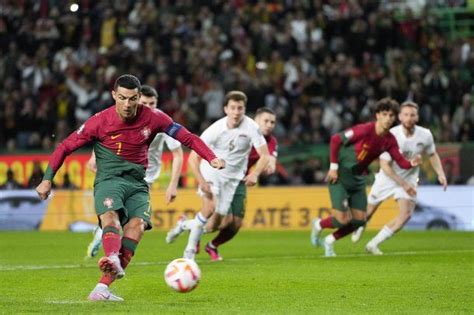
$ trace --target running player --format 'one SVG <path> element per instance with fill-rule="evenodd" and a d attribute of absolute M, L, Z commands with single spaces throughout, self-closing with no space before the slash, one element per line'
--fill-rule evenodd
<path fill-rule="evenodd" d="M 392 195 L 399 205 L 400 211 L 399 215 L 382 228 L 376 236 L 367 243 L 366 248 L 367 252 L 377 255 L 383 254 L 378 246 L 383 242 L 391 237 L 402 228 L 410 218 L 415 208 L 416 202 L 416 190 L 419 171 L 419 166 L 408 170 L 403 169 L 396 165 L 392 165 L 390 155 L 385 151 L 380 157 L 380 163 L 381 169 L 376 175 L 374 183 L 368 197 L 367 220 L 368 222 L 378 208 L 381 203 Z M 401 105 L 399 117 L 401 124 L 389 130 L 394 135 L 403 154 L 407 158 L 412 158 L 417 155 L 423 153 L 429 156 L 429 160 L 438 177 L 439 182 L 442 184 L 444 190 L 447 190 L 447 180 L 441 162 L 439 155 L 437 154 L 432 134 L 429 129 L 416 125 L 418 121 L 418 104 L 411 102 L 406 102 Z M 360 226 L 352 235 L 353 242 L 357 242 L 360 238 L 365 228 Z"/>
<path fill-rule="evenodd" d="M 217 121 L 205 130 L 200 138 L 227 161 L 226 168 L 221 171 L 216 171 L 208 167 L 205 163 L 201 162 L 198 156 L 192 151 L 189 157 L 189 164 L 199 184 L 198 191 L 202 200 L 202 206 L 201 210 L 194 219 L 188 220 L 180 218 L 175 227 L 168 232 L 166 239 L 167 243 L 170 243 L 185 230 L 190 230 L 188 243 L 184 252 L 184 258 L 194 259 L 197 245 L 208 220 L 214 212 L 218 213 L 207 226 L 207 231 L 212 232 L 217 230 L 223 218 L 228 214 L 233 197 L 240 182 L 244 180 L 246 186 L 252 186 L 256 184 L 259 176 L 267 167 L 269 156 L 267 144 L 256 122 L 245 115 L 247 97 L 242 91 L 231 91 L 225 96 L 224 109 L 226 116 Z M 253 145 L 260 157 L 251 173 L 246 176 L 248 158 Z"/>
<path fill-rule="evenodd" d="M 94 186 L 95 207 L 103 233 L 102 239 L 105 256 L 99 260 L 99 267 L 103 274 L 99 282 L 89 296 L 89 300 L 98 301 L 123 301 L 123 299 L 111 293 L 109 287 L 114 280 L 122 278 L 125 274 L 124 270 L 130 262 L 137 246 L 143 235 L 144 231 L 152 228 L 148 186 L 144 179 L 147 165 L 148 148 L 157 133 L 164 132 L 193 149 L 214 167 L 219 169 L 224 167 L 224 162 L 216 157 L 215 155 L 201 139 L 174 121 L 163 112 L 139 105 L 141 86 L 140 81 L 132 75 L 122 75 L 116 80 L 112 94 L 116 104 L 91 117 L 76 131 L 59 144 L 51 156 L 50 161 L 43 179 L 36 189 L 41 199 L 45 200 L 50 194 L 54 176 L 68 155 L 88 143 L 95 142 L 94 151 L 96 155 L 97 169 Z"/>
<path fill-rule="evenodd" d="M 148 166 L 145 175 L 145 180 L 150 188 L 160 174 L 162 162 L 163 145 L 165 144 L 172 153 L 173 157 L 171 178 L 165 194 L 166 203 L 168 204 L 174 201 L 177 195 L 177 188 L 182 167 L 183 161 L 183 151 L 179 142 L 164 133 L 158 133 L 150 145 L 148 152 Z M 142 105 L 153 109 L 157 109 L 158 97 L 158 92 L 152 87 L 147 85 L 143 85 L 141 91 L 139 102 Z M 88 246 L 87 251 L 86 258 L 91 258 L 96 256 L 100 249 L 102 242 L 102 230 L 98 225 L 95 230 L 93 239 Z M 96 173 L 96 159 L 93 151 L 87 164 L 88 168 Z"/>
<path fill-rule="evenodd" d="M 219 232 L 217 236 L 205 246 L 205 250 L 210 256 L 212 261 L 219 261 L 223 259 L 218 252 L 218 247 L 223 244 L 231 240 L 237 234 L 241 227 L 244 219 L 247 194 L 246 186 L 242 180 L 238 186 L 234 195 L 229 212 L 219 227 Z M 254 120 L 259 126 L 267 143 L 268 150 L 270 154 L 269 162 L 263 174 L 268 175 L 272 174 L 276 171 L 277 149 L 277 139 L 272 135 L 276 122 L 276 115 L 272 109 L 265 107 L 257 109 Z M 258 162 L 259 156 L 254 147 L 249 154 L 247 174 L 249 174 L 250 169 Z M 217 215 L 213 213 L 213 217 Z M 206 227 L 205 232 L 208 232 Z"/>
<path fill-rule="evenodd" d="M 324 247 L 326 256 L 335 256 L 333 246 L 335 241 L 354 231 L 359 227 L 365 225 L 367 204 L 366 189 L 366 169 L 372 161 L 379 157 L 381 153 L 387 151 L 402 169 L 409 169 L 421 163 L 421 156 L 417 156 L 411 161 L 406 160 L 400 152 L 395 138 L 389 131 L 395 121 L 399 106 L 395 99 L 385 98 L 378 101 L 375 109 L 376 121 L 357 125 L 342 133 L 333 135 L 330 141 L 330 167 L 327 177 L 332 206 L 331 216 L 324 219 L 314 219 L 312 226 L 311 241 L 314 246 L 319 245 L 319 237 L 323 229 L 330 228 L 339 228 L 335 232 L 327 236 L 322 243 Z"/>

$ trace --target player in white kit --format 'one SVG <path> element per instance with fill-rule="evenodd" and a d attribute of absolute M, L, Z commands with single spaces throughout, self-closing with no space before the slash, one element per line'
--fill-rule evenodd
<path fill-rule="evenodd" d="M 196 252 L 196 247 L 206 224 L 207 232 L 212 232 L 217 230 L 222 219 L 227 215 L 237 187 L 243 179 L 248 187 L 255 185 L 261 172 L 266 168 L 269 160 L 269 154 L 266 141 L 256 122 L 245 115 L 247 96 L 241 91 L 231 91 L 225 96 L 224 107 L 225 117 L 215 122 L 202 133 L 201 138 L 218 156 L 226 161 L 225 168 L 216 172 L 200 161 L 200 159 L 195 152 L 191 152 L 189 159 L 189 165 L 199 184 L 198 192 L 202 200 L 202 206 L 201 210 L 194 219 L 186 220 L 182 216 L 178 221 L 175 227 L 168 232 L 166 239 L 167 243 L 172 243 L 184 230 L 190 230 L 188 243 L 184 252 L 184 258 L 194 259 Z M 253 145 L 260 157 L 253 171 L 246 177 L 248 158 Z M 208 220 L 214 212 L 218 214 L 208 224 Z"/>
<path fill-rule="evenodd" d="M 381 170 L 376 174 L 374 183 L 368 197 L 367 223 L 382 202 L 391 196 L 398 202 L 400 210 L 399 215 L 394 219 L 383 227 L 375 237 L 369 241 L 366 247 L 367 252 L 377 255 L 383 255 L 382 251 L 378 247 L 382 242 L 388 239 L 401 229 L 410 218 L 414 210 L 416 201 L 416 190 L 419 173 L 419 166 L 408 170 L 401 169 L 396 163 L 391 163 L 391 156 L 385 151 L 380 157 L 380 166 Z M 406 159 L 410 159 L 419 154 L 424 154 L 428 155 L 431 164 L 438 176 L 438 181 L 442 184 L 445 191 L 447 187 L 447 182 L 439 156 L 436 152 L 433 136 L 430 130 L 417 125 L 418 117 L 418 104 L 411 102 L 404 102 L 401 106 L 399 115 L 400 125 L 393 127 L 390 131 L 395 137 L 402 152 Z M 352 241 L 357 243 L 366 227 L 360 227 L 352 234 Z"/>
<path fill-rule="evenodd" d="M 171 178 L 165 193 L 165 199 L 167 204 L 174 201 L 177 195 L 177 189 L 183 162 L 183 151 L 181 147 L 181 143 L 164 133 L 158 133 L 150 145 L 148 152 L 148 166 L 145 175 L 145 180 L 148 184 L 150 189 L 155 180 L 159 177 L 161 171 L 163 147 L 165 143 L 168 149 L 172 152 L 173 159 L 172 166 Z M 147 85 L 143 85 L 141 89 L 141 95 L 139 101 L 141 105 L 156 109 L 158 100 L 158 94 L 155 89 Z M 98 225 L 94 231 L 94 237 L 87 249 L 86 259 L 96 256 L 101 246 L 102 238 L 102 230 Z M 96 171 L 95 156 L 93 152 L 87 164 L 88 168 L 94 172 Z"/>

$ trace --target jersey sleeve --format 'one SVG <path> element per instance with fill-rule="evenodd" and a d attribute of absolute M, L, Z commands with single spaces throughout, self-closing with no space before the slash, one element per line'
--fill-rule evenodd
<path fill-rule="evenodd" d="M 212 146 L 210 147 L 215 146 L 217 138 L 217 136 L 219 133 L 217 130 L 217 124 L 220 122 L 216 122 L 204 130 L 200 137 L 206 144 Z"/>
<path fill-rule="evenodd" d="M 390 161 L 392 160 L 392 158 L 389 152 L 384 152 L 378 157 L 383 160 Z"/>
<path fill-rule="evenodd" d="M 258 148 L 267 144 L 267 143 L 261 131 L 256 123 L 254 124 L 252 124 L 251 132 L 250 137 L 251 135 L 251 141 L 254 148 Z"/>
<path fill-rule="evenodd" d="M 74 132 L 72 133 L 56 147 L 49 160 L 49 164 L 46 171 L 43 180 L 52 180 L 58 170 L 62 165 L 66 157 L 79 148 L 92 141 L 97 138 L 98 133 L 98 129 L 100 125 L 100 115 L 95 115 L 90 118 Z"/>
<path fill-rule="evenodd" d="M 429 130 L 427 134 L 427 139 L 426 144 L 424 150 L 427 155 L 433 155 L 435 152 L 436 154 L 436 147 L 435 145 L 433 136 L 431 132 Z"/>
<path fill-rule="evenodd" d="M 406 160 L 404 156 L 401 153 L 397 142 L 394 136 L 390 134 L 391 135 L 390 140 L 389 147 L 388 151 L 393 160 L 395 160 L 398 165 L 403 169 L 408 169 L 412 168 L 410 161 Z"/>
<path fill-rule="evenodd" d="M 178 141 L 167 135 L 165 135 L 165 139 L 164 140 L 167 147 L 170 151 L 172 151 L 180 147 L 181 147 L 181 143 Z"/>
<path fill-rule="evenodd" d="M 363 124 L 357 125 L 341 133 L 337 133 L 332 136 L 330 140 L 330 163 L 338 163 L 338 156 L 341 145 L 347 146 L 348 145 L 356 142 L 365 136 L 370 130 L 370 128 L 373 128 L 373 124 Z"/>

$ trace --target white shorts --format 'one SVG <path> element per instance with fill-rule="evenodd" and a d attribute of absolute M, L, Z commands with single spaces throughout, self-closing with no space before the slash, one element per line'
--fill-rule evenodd
<path fill-rule="evenodd" d="M 416 197 L 412 197 L 400 186 L 394 181 L 392 179 L 385 176 L 381 176 L 378 173 L 375 178 L 376 178 L 374 183 L 368 196 L 368 203 L 376 206 L 393 195 L 395 200 L 402 199 L 406 199 L 411 200 L 416 202 Z M 417 184 L 415 180 L 407 180 L 409 184 L 416 188 Z"/>
<path fill-rule="evenodd" d="M 224 216 L 228 214 L 235 192 L 241 180 L 240 179 L 228 178 L 223 176 L 216 170 L 211 167 L 206 163 L 202 163 L 200 169 L 202 174 L 206 181 L 210 184 L 211 190 L 215 197 L 216 201 L 216 212 L 221 215 Z M 199 187 L 198 193 L 201 197 L 205 195 Z"/>

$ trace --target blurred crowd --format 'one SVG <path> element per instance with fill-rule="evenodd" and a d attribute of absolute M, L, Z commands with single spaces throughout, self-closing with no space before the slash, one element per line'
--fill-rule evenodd
<path fill-rule="evenodd" d="M 160 107 L 177 121 L 198 133 L 223 115 L 222 104 L 226 91 L 233 89 L 244 90 L 249 97 L 248 113 L 263 105 L 274 108 L 278 115 L 278 125 L 275 132 L 282 145 L 327 143 L 331 134 L 371 118 L 371 107 L 380 97 L 391 96 L 400 101 L 415 100 L 420 106 L 420 124 L 432 129 L 437 142 L 474 141 L 474 39 L 451 39 L 440 30 L 438 19 L 427 6 L 417 13 L 408 7 L 395 11 L 386 1 L 356 0 L 270 1 L 203 1 L 179 0 L 77 1 L 78 7 L 69 1 L 51 0 L 0 0 L 0 145 L 0 150 L 35 149 L 50 149 L 93 114 L 113 104 L 110 92 L 116 76 L 130 72 L 158 90 Z"/>
<path fill-rule="evenodd" d="M 160 95 L 160 108 L 197 133 L 223 115 L 222 102 L 226 91 L 238 88 L 249 95 L 248 111 L 252 112 L 262 104 L 271 107 L 278 113 L 279 123 L 276 132 L 282 143 L 325 143 L 331 134 L 358 122 L 370 119 L 370 107 L 378 98 L 389 95 L 399 100 L 412 99 L 421 105 L 421 124 L 432 128 L 438 142 L 474 140 L 473 78 L 474 64 L 473 41 L 460 39 L 451 41 L 438 29 L 437 19 L 426 10 L 415 16 L 409 7 L 399 16 L 376 1 L 363 0 L 307 1 L 291 1 L 281 4 L 262 1 L 200 1 L 199 5 L 192 1 L 144 1 L 81 1 L 76 13 L 62 1 L 3 1 L 0 19 L 0 35 L 3 42 L 0 63 L 0 111 L 2 143 L 8 150 L 38 148 L 49 149 L 94 113 L 111 105 L 110 87 L 117 76 L 125 72 L 135 74 L 144 82 L 157 88 Z"/>

